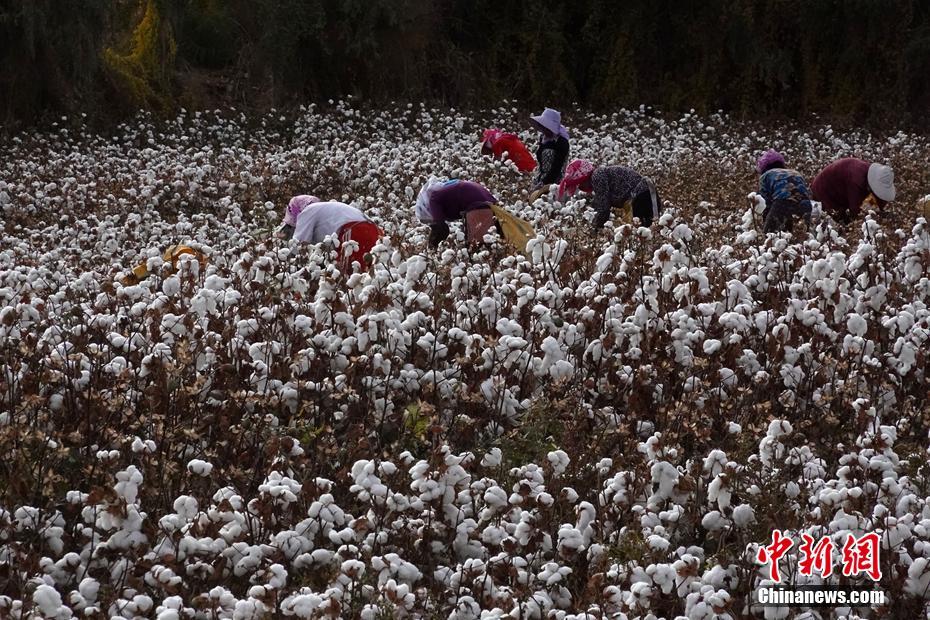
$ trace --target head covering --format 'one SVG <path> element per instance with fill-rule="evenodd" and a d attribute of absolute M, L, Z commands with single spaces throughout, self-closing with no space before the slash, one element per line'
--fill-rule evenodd
<path fill-rule="evenodd" d="M 531 120 L 537 125 L 547 130 L 556 136 L 560 136 L 568 140 L 568 131 L 561 123 L 561 115 L 559 111 L 551 108 L 545 108 L 542 114 L 531 116 Z"/>
<path fill-rule="evenodd" d="M 482 140 L 482 144 L 488 147 L 493 147 L 494 143 L 504 135 L 504 132 L 498 129 L 492 128 L 488 128 L 483 133 Z"/>
<path fill-rule="evenodd" d="M 889 202 L 893 201 L 896 195 L 896 189 L 894 185 L 894 176 L 893 169 L 889 166 L 876 163 L 872 163 L 869 167 L 867 175 L 868 184 L 872 192 L 876 197 L 885 202 Z"/>
<path fill-rule="evenodd" d="M 577 159 L 569 163 L 565 170 L 564 176 L 559 186 L 559 200 L 564 197 L 573 195 L 582 184 L 589 180 L 596 167 L 588 161 Z"/>
<path fill-rule="evenodd" d="M 292 198 L 287 206 L 283 220 L 283 224 L 292 226 L 296 226 L 297 218 L 302 211 L 311 204 L 320 202 L 320 199 L 311 195 L 299 195 Z"/>
<path fill-rule="evenodd" d="M 773 149 L 769 149 L 760 156 L 757 161 L 757 171 L 760 175 L 774 167 L 786 167 L 786 163 L 782 154 Z"/>
<path fill-rule="evenodd" d="M 426 182 L 421 189 L 416 200 L 415 211 L 416 217 L 423 222 L 430 222 L 434 219 L 429 207 L 429 194 L 435 188 L 443 184 L 440 179 L 431 176 Z"/>

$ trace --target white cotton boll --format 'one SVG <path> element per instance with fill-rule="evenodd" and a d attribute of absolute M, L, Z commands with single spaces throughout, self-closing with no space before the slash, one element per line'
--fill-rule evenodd
<path fill-rule="evenodd" d="M 706 355 L 712 355 L 719 351 L 722 345 L 721 341 L 714 339 L 709 339 L 704 341 L 703 346 L 703 350 Z"/>
<path fill-rule="evenodd" d="M 192 474 L 205 477 L 210 475 L 214 466 L 210 463 L 199 459 L 193 459 L 187 463 L 187 468 Z"/>
<path fill-rule="evenodd" d="M 710 532 L 722 530 L 729 526 L 729 520 L 724 517 L 718 510 L 713 510 L 704 515 L 701 522 L 702 527 Z"/>
<path fill-rule="evenodd" d="M 497 447 L 493 447 L 486 453 L 479 464 L 483 467 L 496 467 L 500 465 L 502 461 L 502 453 L 501 449 Z"/>
<path fill-rule="evenodd" d="M 860 314 L 851 314 L 847 319 L 847 327 L 850 333 L 855 336 L 860 337 L 864 336 L 867 330 L 868 325 L 865 319 Z"/>
<path fill-rule="evenodd" d="M 126 500 L 126 502 L 131 504 L 135 502 L 138 495 L 138 487 L 143 483 L 143 475 L 135 465 L 131 465 L 125 470 L 118 472 L 116 476 L 117 482 L 114 488 L 116 494 Z"/>
<path fill-rule="evenodd" d="M 661 553 L 667 552 L 670 546 L 670 542 L 665 537 L 653 534 L 647 537 L 646 541 L 651 550 Z"/>
<path fill-rule="evenodd" d="M 708 487 L 708 501 L 717 503 L 718 507 L 722 512 L 730 506 L 731 492 L 727 485 L 727 474 L 718 474 L 711 482 Z"/>
<path fill-rule="evenodd" d="M 71 611 L 62 605 L 62 599 L 59 593 L 50 585 L 42 584 L 38 586 L 33 594 L 33 603 L 40 609 L 44 616 L 51 618 L 68 618 L 72 617 Z"/>
<path fill-rule="evenodd" d="M 78 587 L 79 592 L 86 602 L 91 603 L 96 601 L 100 586 L 100 584 L 96 579 L 90 578 L 84 578 L 80 583 Z"/>
<path fill-rule="evenodd" d="M 495 486 L 486 490 L 483 497 L 485 503 L 489 506 L 496 508 L 501 508 L 508 505 L 508 496 L 505 490 L 497 486 Z"/>
<path fill-rule="evenodd" d="M 744 528 L 756 520 L 753 508 L 748 504 L 742 504 L 737 506 L 733 510 L 732 517 L 735 525 L 739 528 Z"/>
<path fill-rule="evenodd" d="M 173 502 L 173 508 L 178 515 L 183 519 L 190 520 L 198 514 L 199 508 L 196 498 L 185 495 L 181 495 Z"/>
<path fill-rule="evenodd" d="M 778 439 L 793 433 L 793 426 L 787 420 L 772 420 L 769 425 L 767 431 L 767 437 Z"/>
<path fill-rule="evenodd" d="M 164 279 L 162 283 L 162 292 L 169 297 L 175 296 L 180 292 L 181 286 L 180 278 L 172 275 Z"/>
<path fill-rule="evenodd" d="M 557 450 L 549 453 L 548 452 L 547 459 L 551 466 L 556 476 L 560 475 L 565 472 L 569 464 L 570 460 L 567 454 L 562 450 Z"/>
<path fill-rule="evenodd" d="M 156 450 L 156 443 L 152 440 L 143 440 L 136 435 L 131 445 L 131 448 L 134 453 L 141 454 L 153 454 Z"/>
<path fill-rule="evenodd" d="M 668 499 L 672 497 L 680 475 L 678 470 L 670 463 L 666 461 L 659 461 L 652 466 L 651 470 L 651 474 L 654 491 L 654 498 L 660 501 Z"/>
<path fill-rule="evenodd" d="M 930 559 L 923 557 L 915 559 L 908 569 L 905 585 L 905 592 L 914 596 L 920 597 L 926 600 L 930 600 Z"/>

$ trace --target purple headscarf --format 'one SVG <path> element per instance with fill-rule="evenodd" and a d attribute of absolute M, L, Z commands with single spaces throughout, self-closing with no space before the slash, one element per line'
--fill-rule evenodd
<path fill-rule="evenodd" d="M 320 201 L 320 199 L 311 195 L 299 195 L 292 198 L 286 208 L 283 223 L 292 226 L 296 226 L 297 218 L 302 211 L 309 206 Z"/>
<path fill-rule="evenodd" d="M 786 163 L 782 154 L 773 149 L 769 149 L 760 156 L 757 161 L 757 173 L 762 174 L 767 170 L 773 167 L 786 167 Z"/>

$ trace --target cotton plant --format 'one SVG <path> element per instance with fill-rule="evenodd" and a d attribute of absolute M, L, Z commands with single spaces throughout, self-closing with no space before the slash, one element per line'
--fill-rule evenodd
<path fill-rule="evenodd" d="M 779 526 L 795 538 L 877 531 L 890 569 L 883 581 L 903 618 L 926 614 L 930 520 L 926 491 L 928 436 L 921 415 L 930 329 L 927 222 L 902 208 L 890 220 L 870 215 L 852 227 L 820 226 L 803 235 L 762 235 L 758 196 L 746 211 L 755 155 L 774 143 L 810 174 L 841 152 L 894 161 L 905 192 L 916 195 L 927 138 L 902 132 L 888 140 L 827 126 L 800 131 L 746 126 L 723 114 L 666 116 L 647 109 L 571 113 L 573 156 L 632 166 L 654 176 L 668 205 L 651 230 L 619 224 L 593 240 L 587 228 L 589 198 L 529 200 L 528 182 L 507 164 L 478 156 L 476 137 L 485 125 L 520 128 L 525 119 L 512 101 L 476 114 L 412 104 L 364 111 L 349 99 L 253 118 L 237 112 L 185 112 L 161 122 L 144 115 L 125 122 L 111 136 L 31 130 L 5 140 L 0 179 L 0 439 L 14 477 L 0 507 L 0 561 L 19 570 L 0 600 L 0 615 L 13 617 L 146 616 L 162 618 L 355 617 L 744 617 L 765 576 L 751 553 Z M 427 247 L 427 228 L 412 217 L 415 194 L 430 175 L 478 179 L 538 232 L 521 254 L 492 238 L 487 246 L 468 247 L 460 229 L 438 251 Z M 346 246 L 312 246 L 270 238 L 289 196 L 310 191 L 361 207 L 385 232 L 368 271 L 342 275 L 331 263 Z M 208 261 L 165 261 L 162 252 L 176 242 L 204 251 Z M 122 278 L 139 263 L 151 274 L 136 284 Z"/>

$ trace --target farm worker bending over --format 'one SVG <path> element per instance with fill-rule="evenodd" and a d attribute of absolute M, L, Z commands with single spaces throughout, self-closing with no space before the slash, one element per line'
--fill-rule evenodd
<path fill-rule="evenodd" d="M 567 129 L 562 125 L 560 112 L 546 107 L 542 114 L 531 116 L 531 124 L 540 131 L 540 142 L 536 152 L 539 168 L 534 178 L 532 187 L 534 191 L 529 200 L 533 201 L 548 190 L 549 185 L 559 183 L 562 179 L 565 168 L 568 161 L 570 148 Z"/>
<path fill-rule="evenodd" d="M 796 218 L 803 218 L 809 221 L 813 213 L 815 220 L 819 215 L 819 209 L 814 213 L 809 189 L 803 176 L 795 170 L 788 168 L 783 156 L 777 151 L 770 149 L 761 155 L 757 161 L 757 171 L 760 175 L 759 195 L 767 202 L 763 214 L 763 229 L 766 233 L 770 232 L 791 231 Z"/>
<path fill-rule="evenodd" d="M 429 242 L 432 247 L 436 247 L 450 235 L 448 222 L 462 219 L 471 211 L 488 208 L 498 200 L 484 187 L 476 182 L 456 180 L 442 181 L 431 177 L 422 188 L 417 198 L 415 210 L 416 215 L 421 221 L 430 225 L 431 230 Z"/>
<path fill-rule="evenodd" d="M 614 208 L 622 208 L 622 219 L 627 222 L 632 222 L 633 217 L 639 218 L 641 226 L 649 227 L 661 211 L 661 203 L 654 184 L 649 178 L 642 175 L 631 168 L 618 165 L 597 167 L 585 160 L 574 160 L 568 166 L 559 188 L 559 199 L 572 195 L 579 189 L 586 192 L 594 192 L 593 206 L 596 213 L 593 223 L 594 231 L 600 230 L 610 217 Z"/>
<path fill-rule="evenodd" d="M 895 198 L 894 174 L 891 167 L 854 158 L 844 158 L 832 163 L 822 170 L 815 178 L 812 184 L 813 198 L 822 203 L 824 210 L 840 221 L 848 222 L 858 216 L 862 208 L 877 207 L 882 209 Z"/>
<path fill-rule="evenodd" d="M 328 236 L 335 236 L 342 245 L 349 241 L 356 241 L 360 247 L 352 255 L 342 258 L 341 267 L 344 272 L 351 269 L 352 262 L 357 261 L 362 267 L 366 265 L 365 257 L 376 244 L 382 235 L 382 231 L 358 209 L 337 201 L 323 202 L 314 196 L 300 195 L 291 199 L 286 209 L 282 224 L 277 234 L 280 238 L 294 238 L 302 242 L 315 244 L 320 243 Z"/>
<path fill-rule="evenodd" d="M 482 137 L 482 154 L 491 155 L 496 159 L 501 160 L 507 158 L 514 162 L 520 172 L 532 172 L 536 167 L 536 162 L 529 150 L 515 134 L 502 132 L 498 129 L 486 129 Z"/>

